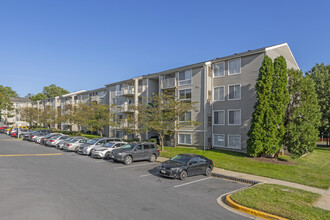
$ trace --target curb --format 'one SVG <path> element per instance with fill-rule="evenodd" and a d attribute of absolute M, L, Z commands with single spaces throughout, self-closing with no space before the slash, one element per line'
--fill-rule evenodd
<path fill-rule="evenodd" d="M 231 194 L 228 194 L 225 198 L 225 202 L 231 207 L 239 211 L 244 212 L 251 215 L 266 219 L 273 220 L 287 220 L 289 219 L 285 218 L 274 215 L 259 211 L 243 206 L 236 203 L 232 200 L 231 199 Z"/>
<path fill-rule="evenodd" d="M 260 182 L 252 180 L 245 179 L 243 178 L 239 178 L 231 176 L 221 174 L 217 173 L 211 173 L 212 176 L 225 179 L 231 180 L 239 182 L 241 182 L 253 185 L 260 183 Z"/>

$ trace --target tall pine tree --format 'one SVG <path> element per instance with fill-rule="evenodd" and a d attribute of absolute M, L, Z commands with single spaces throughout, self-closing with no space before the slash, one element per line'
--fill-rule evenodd
<path fill-rule="evenodd" d="M 285 120 L 285 114 L 290 98 L 287 87 L 288 83 L 287 68 L 285 57 L 281 56 L 275 59 L 274 61 L 273 88 L 273 93 L 271 105 L 274 111 L 274 117 L 277 129 L 276 140 L 273 148 L 267 149 L 266 154 L 272 154 L 276 153 L 276 158 L 279 152 L 283 145 L 283 139 L 285 132 L 284 122 Z"/>
<path fill-rule="evenodd" d="M 248 154 L 255 157 L 264 154 L 268 154 L 274 151 L 274 144 L 276 141 L 277 129 L 274 116 L 274 112 L 272 108 L 273 90 L 273 77 L 274 69 L 272 60 L 266 55 L 259 71 L 259 75 L 257 81 L 256 87 L 257 97 L 257 101 L 254 107 L 255 111 L 252 116 L 252 120 L 250 129 L 248 133 L 249 138 L 247 142 Z"/>
<path fill-rule="evenodd" d="M 316 142 L 318 138 L 318 127 L 320 123 L 321 114 L 315 89 L 315 84 L 313 80 L 308 76 L 304 77 L 301 71 L 297 70 L 288 70 L 289 79 L 288 88 L 290 96 L 290 100 L 289 104 L 287 108 L 285 125 L 286 129 L 284 143 L 290 153 L 292 157 L 299 157 L 306 153 L 313 151 L 314 147 L 316 146 Z"/>

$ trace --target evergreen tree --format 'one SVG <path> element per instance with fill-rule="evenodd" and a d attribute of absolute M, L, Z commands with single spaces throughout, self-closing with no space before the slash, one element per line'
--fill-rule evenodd
<path fill-rule="evenodd" d="M 289 104 L 287 108 L 285 125 L 286 129 L 284 143 L 293 158 L 301 156 L 306 153 L 312 152 L 316 144 L 318 137 L 318 126 L 320 125 L 320 121 L 321 115 L 320 108 L 318 104 L 317 95 L 315 91 L 315 84 L 312 79 L 308 76 L 304 77 L 301 71 L 297 70 L 288 70 L 289 79 L 288 88 L 290 96 L 290 100 Z"/>
<path fill-rule="evenodd" d="M 285 133 L 285 129 L 284 125 L 286 109 L 288 104 L 290 100 L 290 95 L 289 97 L 287 86 L 288 82 L 287 77 L 287 67 L 285 58 L 282 56 L 275 58 L 274 63 L 273 89 L 272 107 L 274 111 L 274 115 L 277 128 L 276 141 L 274 147 L 268 150 L 267 154 L 272 154 L 276 153 L 276 158 L 278 155 L 278 151 L 282 148 L 283 144 L 283 138 Z"/>
<path fill-rule="evenodd" d="M 259 75 L 257 81 L 256 87 L 257 97 L 257 101 L 254 107 L 255 111 L 252 117 L 251 127 L 248 133 L 249 138 L 247 142 L 248 154 L 255 157 L 264 154 L 268 154 L 274 152 L 274 143 L 276 142 L 277 128 L 275 123 L 274 114 L 271 103 L 273 95 L 272 90 L 274 68 L 272 60 L 266 55 L 259 71 Z"/>

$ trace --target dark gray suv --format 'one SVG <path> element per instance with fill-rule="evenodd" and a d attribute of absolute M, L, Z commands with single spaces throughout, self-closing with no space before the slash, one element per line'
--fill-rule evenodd
<path fill-rule="evenodd" d="M 114 149 L 111 153 L 110 157 L 115 161 L 123 162 L 127 165 L 132 163 L 133 161 L 148 160 L 151 162 L 155 161 L 159 155 L 159 150 L 156 144 L 155 143 L 143 142 L 137 142 L 139 143 L 133 142 L 135 143 L 129 143 L 123 146 L 122 148 L 118 149 Z"/>

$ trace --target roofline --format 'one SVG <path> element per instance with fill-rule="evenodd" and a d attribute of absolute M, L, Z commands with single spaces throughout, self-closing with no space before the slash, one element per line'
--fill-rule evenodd
<path fill-rule="evenodd" d="M 61 96 L 59 97 L 62 98 L 74 95 L 87 91 L 85 90 L 82 90 L 74 92 L 66 94 L 65 94 Z"/>

